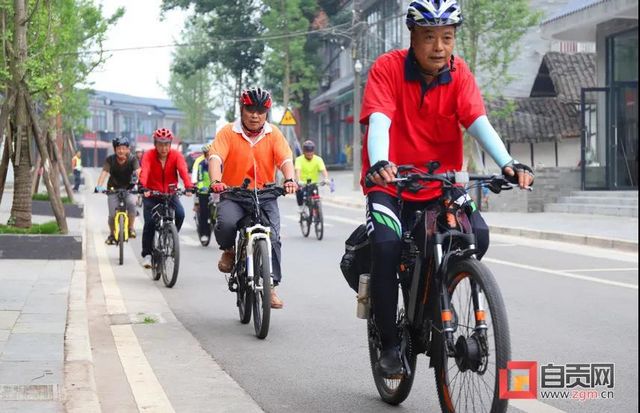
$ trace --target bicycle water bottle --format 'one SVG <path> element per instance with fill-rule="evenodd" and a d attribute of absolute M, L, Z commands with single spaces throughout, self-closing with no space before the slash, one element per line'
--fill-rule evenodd
<path fill-rule="evenodd" d="M 359 281 L 357 301 L 357 317 L 361 319 L 367 319 L 369 315 L 370 307 L 369 289 L 369 285 L 370 275 L 366 273 L 359 276 Z"/>

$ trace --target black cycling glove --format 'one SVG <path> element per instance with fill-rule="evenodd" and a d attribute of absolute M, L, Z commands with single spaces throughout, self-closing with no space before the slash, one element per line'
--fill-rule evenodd
<path fill-rule="evenodd" d="M 373 179 L 373 175 L 377 173 L 381 172 L 386 169 L 388 173 L 392 173 L 392 168 L 394 164 L 386 160 L 382 160 L 377 162 L 368 169 L 365 178 L 365 185 L 368 187 L 375 185 Z"/>
<path fill-rule="evenodd" d="M 505 178 L 509 183 L 514 184 L 519 184 L 518 177 L 518 172 L 521 171 L 528 174 L 533 178 L 535 176 L 532 168 L 515 160 L 504 166 L 502 171 Z M 514 170 L 515 174 L 514 176 L 510 176 L 505 173 L 505 167 L 510 167 Z M 533 185 L 533 181 L 532 179 L 531 185 Z"/>

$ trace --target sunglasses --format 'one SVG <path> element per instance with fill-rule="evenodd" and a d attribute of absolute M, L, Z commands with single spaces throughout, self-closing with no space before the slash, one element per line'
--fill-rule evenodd
<path fill-rule="evenodd" d="M 261 115 L 266 113 L 268 110 L 268 109 L 261 106 L 253 105 L 246 105 L 248 106 L 244 106 L 244 109 L 251 113 L 255 113 L 256 112 Z"/>

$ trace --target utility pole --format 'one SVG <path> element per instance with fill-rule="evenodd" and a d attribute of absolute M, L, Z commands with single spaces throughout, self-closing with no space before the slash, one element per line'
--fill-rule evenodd
<path fill-rule="evenodd" d="M 361 136 L 359 120 L 360 116 L 360 107 L 361 103 L 360 90 L 361 83 L 360 76 L 362 69 L 362 64 L 360 60 L 360 12 L 359 7 L 361 3 L 357 0 L 353 0 L 352 37 L 352 55 L 354 74 L 353 105 L 353 146 L 352 150 L 353 162 L 353 189 L 358 190 L 360 186 L 361 160 Z"/>

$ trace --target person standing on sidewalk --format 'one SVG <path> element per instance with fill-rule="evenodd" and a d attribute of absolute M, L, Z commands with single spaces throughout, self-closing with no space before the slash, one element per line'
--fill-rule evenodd
<path fill-rule="evenodd" d="M 463 161 L 463 136 L 460 125 L 476 138 L 486 151 L 502 169 L 503 173 L 522 188 L 528 188 L 533 182 L 533 172 L 531 168 L 513 159 L 487 118 L 482 96 L 473 75 L 464 61 L 453 55 L 457 28 L 463 20 L 459 4 L 455 1 L 419 0 L 410 3 L 405 21 L 410 32 L 410 49 L 391 51 L 379 57 L 370 69 L 364 94 L 360 122 L 369 126 L 363 143 L 362 162 L 362 187 L 367 199 L 367 223 L 370 232 L 372 264 L 370 287 L 376 323 L 381 335 L 382 351 L 376 367 L 384 377 L 395 377 L 403 372 L 395 321 L 398 296 L 398 283 L 396 272 L 400 258 L 402 241 L 396 231 L 371 217 L 370 213 L 375 212 L 394 222 L 401 224 L 400 203 L 393 180 L 397 173 L 397 165 L 412 164 L 425 173 L 428 161 L 438 161 L 440 165 L 436 172 L 461 170 Z M 479 213 L 475 210 L 469 218 L 476 238 L 479 259 L 486 252 L 489 244 L 489 229 Z M 415 193 L 403 191 L 402 202 L 418 208 L 441 194 L 439 187 L 428 186 Z M 364 182 L 375 184 L 370 189 Z"/>
<path fill-rule="evenodd" d="M 266 121 L 272 102 L 270 92 L 260 88 L 242 90 L 240 98 L 240 118 L 222 128 L 216 136 L 207 154 L 209 162 L 209 172 L 212 190 L 216 193 L 222 192 L 229 186 L 240 186 L 246 177 L 251 180 L 250 188 L 262 188 L 265 184 L 274 182 L 276 169 L 280 169 L 284 176 L 284 187 L 287 193 L 292 194 L 297 190 L 291 149 L 282 133 L 278 128 Z M 234 245 L 238 223 L 248 212 L 241 203 L 227 198 L 223 195 L 217 207 L 217 217 L 214 234 L 223 253 L 217 267 L 222 273 L 231 273 L 235 256 Z M 261 202 L 261 208 L 271 224 L 272 262 L 274 286 L 280 285 L 282 276 L 281 267 L 280 219 L 277 199 Z M 283 308 L 283 302 L 273 289 L 271 297 L 271 307 L 275 309 Z"/>
<path fill-rule="evenodd" d="M 174 137 L 172 132 L 164 127 L 153 132 L 153 136 L 155 148 L 146 152 L 143 157 L 143 166 L 140 178 L 140 185 L 145 189 L 168 193 L 171 185 L 178 185 L 178 177 L 182 178 L 185 188 L 191 189 L 193 185 L 191 181 L 185 159 L 180 151 L 170 148 Z M 152 214 L 152 209 L 162 201 L 146 194 L 143 200 L 143 210 L 144 222 L 142 242 L 143 267 L 151 269 L 151 257 L 153 238 L 155 231 L 155 224 Z M 174 210 L 176 229 L 180 231 L 185 215 L 184 209 L 176 194 L 171 198 L 170 205 Z M 187 192 L 187 196 L 192 195 Z"/>
<path fill-rule="evenodd" d="M 305 185 L 309 182 L 316 185 L 319 181 L 319 175 L 323 174 L 323 182 L 328 185 L 329 181 L 329 177 L 323 159 L 319 156 L 315 154 L 315 145 L 313 141 L 308 140 L 303 143 L 302 149 L 303 154 L 297 157 L 295 161 L 295 169 L 297 180 L 300 185 Z M 296 198 L 300 214 L 303 210 L 304 199 L 307 194 L 304 193 L 306 188 L 302 187 L 296 191 Z"/>
<path fill-rule="evenodd" d="M 74 184 L 73 191 L 78 193 L 81 182 L 82 172 L 82 164 L 81 151 L 77 150 L 71 161 L 72 165 L 72 169 L 74 178 Z"/>

